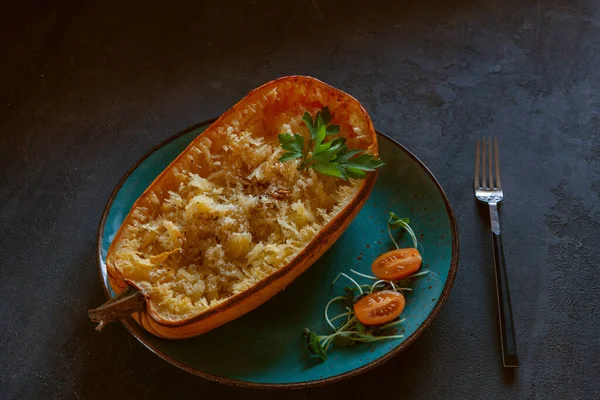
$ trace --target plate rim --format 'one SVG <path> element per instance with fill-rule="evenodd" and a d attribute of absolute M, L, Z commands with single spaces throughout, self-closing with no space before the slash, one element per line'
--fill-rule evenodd
<path fill-rule="evenodd" d="M 130 317 L 121 320 L 126 329 L 146 348 L 163 360 L 189 373 L 211 381 L 239 387 L 259 389 L 301 389 L 321 386 L 332 383 L 343 381 L 378 367 L 396 356 L 413 343 L 431 324 L 438 315 L 450 294 L 457 272 L 459 256 L 459 243 L 457 222 L 451 205 L 444 190 L 438 180 L 424 163 L 408 149 L 393 138 L 377 130 L 377 135 L 381 135 L 396 145 L 414 160 L 426 173 L 432 180 L 442 197 L 450 223 L 450 227 L 452 234 L 452 255 L 447 278 L 442 291 L 432 311 L 418 328 L 404 341 L 399 345 L 373 361 L 352 370 L 339 374 L 319 379 L 302 382 L 282 383 L 259 383 L 225 377 L 201 371 L 183 363 L 163 352 L 138 335 L 134 326 L 136 322 Z M 214 123 L 218 118 L 211 118 L 190 126 L 171 136 L 161 141 L 141 156 L 127 171 L 119 181 L 112 191 L 104 207 L 97 231 L 96 244 L 97 263 L 98 273 L 107 299 L 112 298 L 102 266 L 102 239 L 107 218 L 116 197 L 125 182 L 138 167 L 149 157 L 158 150 L 173 141 L 195 130 Z"/>

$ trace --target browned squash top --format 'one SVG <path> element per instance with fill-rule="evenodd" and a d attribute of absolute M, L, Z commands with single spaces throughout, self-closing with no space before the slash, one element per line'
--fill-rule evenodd
<path fill-rule="evenodd" d="M 154 313 L 166 320 L 177 321 L 197 315 L 237 294 L 250 288 L 291 261 L 352 199 L 360 187 L 360 181 L 345 182 L 341 179 L 321 175 L 310 169 L 301 172 L 296 169 L 298 161 L 278 162 L 282 152 L 277 139 L 278 133 L 300 133 L 308 137 L 308 132 L 301 118 L 304 111 L 314 114 L 324 106 L 328 106 L 333 116 L 332 122 L 341 126 L 340 134 L 348 139 L 348 146 L 375 152 L 371 123 L 366 113 L 357 101 L 312 78 L 296 77 L 272 82 L 254 91 L 219 119 L 201 135 L 164 171 L 135 204 L 111 245 L 107 259 L 110 275 L 141 289 Z"/>

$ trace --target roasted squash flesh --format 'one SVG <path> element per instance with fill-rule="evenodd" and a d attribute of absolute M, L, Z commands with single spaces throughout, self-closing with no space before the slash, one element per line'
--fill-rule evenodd
<path fill-rule="evenodd" d="M 351 219 L 358 211 L 373 185 L 376 173 L 372 173 L 364 180 L 344 180 L 319 174 L 311 169 L 298 171 L 298 161 L 279 162 L 282 151 L 277 138 L 278 133 L 299 133 L 309 136 L 301 118 L 304 112 L 315 113 L 327 105 L 349 146 L 377 154 L 377 144 L 371 121 L 359 103 L 349 96 L 315 79 L 306 77 L 287 77 L 269 83 L 255 90 L 221 117 L 193 142 L 155 181 L 137 201 L 111 244 L 107 257 L 107 264 L 113 286 L 118 291 L 130 285 L 138 289 L 146 298 L 147 308 L 137 319 L 150 331 L 164 337 L 186 337 L 209 330 L 255 307 L 273 295 L 305 269 L 332 244 L 350 221 L 335 221 L 340 218 Z M 245 299 L 249 299 L 235 311 L 214 319 L 220 308 L 230 308 Z M 186 328 L 184 333 L 169 333 L 169 327 L 195 324 L 198 329 Z M 312 245 L 317 254 L 300 257 Z M 163 325 L 164 329 L 148 329 L 150 325 Z M 314 241 L 326 242 L 315 247 Z M 276 274 L 280 284 L 273 284 Z"/>

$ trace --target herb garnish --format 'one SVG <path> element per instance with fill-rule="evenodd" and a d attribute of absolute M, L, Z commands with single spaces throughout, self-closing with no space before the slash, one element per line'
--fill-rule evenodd
<path fill-rule="evenodd" d="M 407 231 L 413 240 L 414 248 L 417 248 L 418 244 L 416 236 L 414 232 L 410 226 L 409 227 L 410 221 L 408 218 L 401 218 L 397 216 L 393 211 L 389 213 L 390 216 L 388 220 L 387 227 L 389 236 L 397 249 L 400 249 L 392 234 L 390 229 L 397 228 L 401 228 Z"/>
<path fill-rule="evenodd" d="M 298 158 L 302 159 L 297 170 L 312 168 L 322 174 L 337 177 L 346 180 L 350 178 L 361 179 L 366 178 L 366 172 L 372 171 L 384 165 L 380 159 L 362 150 L 349 149 L 344 137 L 338 136 L 325 143 L 326 137 L 336 135 L 340 132 L 340 125 L 330 124 L 332 117 L 327 106 L 318 111 L 314 119 L 306 111 L 302 118 L 310 133 L 310 137 L 306 146 L 304 138 L 301 134 L 296 133 L 292 134 L 287 133 L 278 135 L 281 146 L 285 151 L 278 161 L 283 162 Z"/>
<path fill-rule="evenodd" d="M 357 320 L 353 307 L 355 303 L 368 294 L 387 289 L 398 292 L 413 291 L 408 286 L 412 279 L 427 275 L 430 271 L 422 271 L 397 281 L 385 280 L 350 269 L 350 272 L 359 277 L 373 280 L 371 284 L 359 284 L 353 277 L 341 272 L 332 283 L 332 286 L 342 276 L 351 282 L 353 286 L 345 287 L 345 294 L 334 297 L 325 305 L 324 316 L 326 321 L 333 332 L 327 335 L 320 335 L 306 328 L 304 332 L 307 348 L 310 353 L 324 361 L 327 359 L 327 352 L 332 344 L 342 347 L 351 346 L 358 342 L 373 342 L 383 340 L 403 338 L 402 334 L 394 334 L 388 330 L 403 323 L 406 319 L 400 318 L 379 326 L 367 326 Z M 397 244 L 391 233 L 391 228 L 401 228 L 409 233 L 416 249 L 418 243 L 415 235 L 409 224 L 408 218 L 399 218 L 395 213 L 391 212 L 388 222 L 388 231 L 394 244 L 398 248 Z M 345 311 L 331 318 L 329 316 L 329 309 L 332 304 L 338 302 L 342 302 Z M 345 321 L 337 327 L 333 322 L 340 319 Z"/>

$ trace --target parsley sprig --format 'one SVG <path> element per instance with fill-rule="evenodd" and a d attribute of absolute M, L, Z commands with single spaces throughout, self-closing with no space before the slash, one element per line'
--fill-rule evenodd
<path fill-rule="evenodd" d="M 350 178 L 361 179 L 366 178 L 366 172 L 372 171 L 384 165 L 380 159 L 361 150 L 348 148 L 345 137 L 338 136 L 329 141 L 325 141 L 326 137 L 337 135 L 340 131 L 340 125 L 330 124 L 332 117 L 328 107 L 323 107 L 313 119 L 309 113 L 305 112 L 302 118 L 311 135 L 306 146 L 304 137 L 297 133 L 291 134 L 287 133 L 278 135 L 281 146 L 285 151 L 278 161 L 283 162 L 300 158 L 299 170 L 311 168 L 322 174 L 337 177 L 346 180 Z"/>

